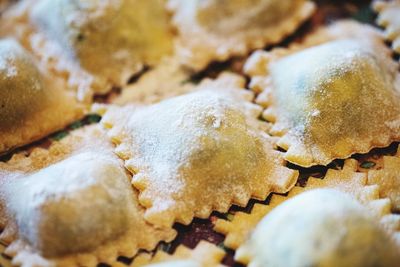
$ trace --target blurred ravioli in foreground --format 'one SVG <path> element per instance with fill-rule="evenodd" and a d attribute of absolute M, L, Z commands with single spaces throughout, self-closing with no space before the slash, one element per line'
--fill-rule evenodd
<path fill-rule="evenodd" d="M 381 227 L 374 218 L 369 215 L 368 210 L 348 195 L 332 189 L 316 189 L 301 194 L 280 204 L 263 218 L 252 233 L 247 243 L 237 251 L 238 257 L 243 262 L 247 262 L 249 267 L 288 267 L 317 266 L 334 267 L 338 266 L 369 267 L 379 266 L 392 267 L 397 266 L 400 256 L 398 248 L 390 237 Z"/>
<path fill-rule="evenodd" d="M 0 154 L 22 145 L 28 144 L 64 127 L 75 120 L 81 118 L 85 110 L 85 105 L 77 100 L 75 92 L 69 89 L 62 78 L 50 74 L 47 70 L 40 68 L 34 58 L 16 41 L 12 39 L 2 39 L 0 42 Z"/>
<path fill-rule="evenodd" d="M 114 264 L 119 256 L 133 257 L 141 249 L 152 250 L 161 240 L 170 241 L 175 237 L 175 231 L 171 229 L 156 229 L 145 222 L 143 218 L 143 210 L 137 202 L 137 193 L 130 184 L 130 178 L 119 159 L 113 153 L 112 146 L 99 128 L 91 126 L 76 131 L 61 141 L 53 144 L 48 150 L 38 148 L 33 150 L 29 156 L 16 153 L 8 163 L 0 163 L 0 212 L 1 218 L 0 227 L 6 227 L 0 236 L 1 243 L 9 244 L 4 253 L 11 256 L 13 265 L 45 267 L 50 266 L 95 266 L 99 263 Z"/>
<path fill-rule="evenodd" d="M 349 21 L 345 21 L 323 28 L 312 35 L 301 44 L 295 44 L 287 49 L 276 48 L 270 52 L 259 51 L 252 55 L 246 64 L 245 70 L 252 78 L 251 87 L 259 93 L 256 102 L 266 107 L 263 115 L 265 119 L 274 123 L 270 133 L 280 137 L 277 144 L 286 150 L 285 159 L 295 164 L 305 167 L 316 165 L 326 165 L 336 158 L 346 158 L 355 153 L 367 153 L 371 148 L 388 146 L 391 142 L 400 140 L 400 77 L 397 64 L 392 60 L 390 51 L 386 46 L 379 32 L 368 26 Z"/>
<path fill-rule="evenodd" d="M 176 52 L 182 64 L 193 70 L 198 71 L 204 68 L 213 61 L 223 61 L 235 56 L 242 56 L 255 49 L 263 48 L 268 45 L 276 44 L 292 33 L 313 14 L 316 5 L 312 2 L 304 0 L 182 0 L 168 0 L 168 7 L 173 13 L 173 23 L 177 29 L 178 33 Z"/>
<path fill-rule="evenodd" d="M 134 174 L 132 184 L 141 192 L 139 198 L 141 204 L 147 208 L 145 218 L 154 225 L 171 226 L 175 220 L 184 224 L 190 223 L 194 217 L 207 218 L 213 209 L 225 213 L 233 203 L 245 206 L 251 197 L 264 199 L 272 192 L 286 193 L 296 183 L 298 172 L 286 168 L 280 152 L 274 150 L 273 140 L 265 133 L 267 125 L 258 119 L 261 111 L 260 107 L 252 103 L 253 93 L 243 89 L 245 80 L 241 77 L 233 74 L 224 74 L 214 81 L 207 80 L 202 83 L 191 93 L 166 100 L 153 105 L 141 106 L 109 107 L 101 122 L 109 131 L 109 136 L 116 145 L 116 153 L 125 160 L 125 166 Z"/>

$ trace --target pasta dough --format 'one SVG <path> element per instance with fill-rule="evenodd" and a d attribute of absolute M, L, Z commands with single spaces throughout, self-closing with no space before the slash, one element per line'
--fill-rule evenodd
<path fill-rule="evenodd" d="M 169 99 L 153 105 L 142 107 L 129 106 L 109 108 L 102 120 L 103 125 L 111 129 L 109 135 L 116 145 L 116 153 L 125 160 L 125 165 L 134 175 L 131 183 L 140 191 L 140 203 L 147 208 L 145 218 L 155 225 L 170 226 L 175 220 L 188 225 L 194 216 L 207 218 L 213 209 L 223 212 L 227 210 L 233 202 L 242 206 L 246 205 L 251 196 L 264 200 L 270 192 L 287 192 L 297 181 L 297 172 L 284 167 L 280 152 L 273 150 L 273 142 L 264 132 L 266 125 L 257 119 L 261 108 L 249 102 L 253 97 L 252 93 L 241 89 L 244 84 L 244 80 L 234 75 L 224 75 L 215 81 L 205 81 L 192 93 Z"/>
<path fill-rule="evenodd" d="M 52 145 L 49 150 L 35 149 L 29 157 L 17 154 L 9 162 L 0 164 L 0 175 L 3 184 L 0 190 L 1 200 L 7 204 L 0 210 L 7 215 L 6 227 L 0 238 L 2 242 L 9 243 L 5 253 L 13 257 L 13 264 L 29 263 L 38 266 L 93 266 L 101 262 L 114 263 L 119 255 L 133 257 L 139 249 L 153 249 L 160 240 L 171 241 L 176 232 L 171 229 L 155 229 L 143 220 L 143 211 L 137 201 L 137 193 L 132 188 L 129 177 L 119 159 L 113 154 L 111 144 L 107 142 L 101 130 L 96 127 L 89 127 L 78 131 L 60 142 Z"/>
<path fill-rule="evenodd" d="M 13 39 L 1 39 L 0 45 L 0 154 L 19 146 L 26 144 L 41 138 L 63 127 L 82 116 L 86 105 L 77 101 L 74 92 L 68 90 L 62 79 L 50 75 L 44 70 L 39 69 L 33 57 L 18 43 Z"/>
<path fill-rule="evenodd" d="M 272 266 L 277 267 L 282 266 L 286 267 L 305 266 L 363 266 L 397 266 L 399 255 L 398 249 L 387 234 L 378 225 L 363 206 L 349 196 L 338 191 L 325 189 L 317 189 L 299 195 L 283 203 L 270 212 L 257 226 L 246 245 L 241 250 L 248 250 L 250 261 L 249 266 L 254 267 L 261 266 L 265 267 Z"/>
<path fill-rule="evenodd" d="M 400 139 L 400 89 L 398 67 L 391 59 L 390 54 L 378 33 L 370 32 L 369 28 L 355 23 L 346 22 L 334 25 L 311 38 L 331 32 L 338 33 L 338 37 L 332 37 L 321 44 L 312 46 L 306 39 L 306 49 L 300 45 L 287 50 L 277 49 L 271 52 L 257 52 L 247 63 L 247 71 L 253 78 L 252 85 L 253 89 L 263 91 L 256 100 L 267 108 L 263 115 L 265 119 L 274 123 L 271 134 L 281 137 L 277 144 L 286 150 L 285 159 L 295 164 L 305 167 L 316 165 L 326 165 L 336 158 L 346 158 L 355 153 L 365 153 L 374 147 L 385 147 L 393 141 Z M 365 37 L 361 39 L 346 38 L 351 32 L 359 34 L 365 33 Z M 340 31 L 347 33 L 340 37 Z"/>
<path fill-rule="evenodd" d="M 145 73 L 140 77 L 138 81 L 123 88 L 122 92 L 116 98 L 111 101 L 114 104 L 122 105 L 129 104 L 153 104 L 165 99 L 169 98 L 189 92 L 195 87 L 190 81 L 190 74 L 182 68 L 176 58 L 172 57 L 173 58 L 166 58 L 161 61 L 159 65 Z"/>
<path fill-rule="evenodd" d="M 174 12 L 173 22 L 178 31 L 178 38 L 176 50 L 182 64 L 196 71 L 203 69 L 212 61 L 224 61 L 233 56 L 246 55 L 249 51 L 269 45 L 277 43 L 293 32 L 307 19 L 311 16 L 315 8 L 314 2 L 303 0 L 290 1 L 268 0 L 205 0 L 169 0 L 168 4 L 170 9 Z"/>
<path fill-rule="evenodd" d="M 400 53 L 400 17 L 397 15 L 400 14 L 400 0 L 393 0 L 391 1 L 374 1 L 373 4 L 374 9 L 378 12 L 377 24 L 378 24 L 386 29 L 384 33 L 387 40 L 392 41 L 392 46 L 394 50 L 398 53 Z"/>
<path fill-rule="evenodd" d="M 153 256 L 149 253 L 145 253 L 139 254 L 129 266 L 129 267 L 152 266 L 170 266 L 203 267 L 221 267 L 225 265 L 220 264 L 226 254 L 224 250 L 220 248 L 215 245 L 203 240 L 198 243 L 196 247 L 192 249 L 188 248 L 183 245 L 178 246 L 172 255 L 169 254 L 159 249 Z"/>

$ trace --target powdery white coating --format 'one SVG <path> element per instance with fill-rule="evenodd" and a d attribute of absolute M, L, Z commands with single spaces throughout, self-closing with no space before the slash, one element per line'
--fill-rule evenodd
<path fill-rule="evenodd" d="M 306 130 L 313 132 L 310 128 L 315 124 L 314 117 L 318 118 L 332 116 L 332 112 L 340 112 L 344 116 L 335 116 L 335 118 L 353 116 L 344 121 L 329 119 L 329 134 L 340 134 L 340 130 L 344 130 L 351 125 L 342 125 L 347 122 L 357 123 L 356 118 L 361 115 L 353 103 L 361 102 L 364 106 L 396 106 L 398 98 L 397 92 L 393 88 L 391 74 L 383 71 L 383 65 L 371 50 L 354 40 L 339 40 L 308 49 L 282 59 L 271 65 L 270 69 L 274 84 L 277 103 L 283 109 L 282 116 L 295 127 L 294 132 L 300 131 L 298 135 L 302 136 Z M 393 120 L 400 119 L 399 114 L 395 112 Z M 348 112 L 351 105 L 357 112 Z M 387 113 L 386 109 L 382 111 L 376 110 L 376 112 Z M 380 117 L 385 114 L 376 114 Z"/>
<path fill-rule="evenodd" d="M 66 57 L 70 64 L 64 63 L 64 67 L 73 69 L 66 71 L 74 72 L 74 68 L 81 68 L 81 72 L 87 72 L 93 79 L 91 86 L 99 93 L 105 93 L 110 90 L 112 86 L 124 86 L 130 77 L 141 70 L 144 64 L 152 65 L 157 64 L 161 57 L 172 52 L 172 36 L 169 30 L 167 14 L 164 8 L 164 0 L 139 1 L 135 0 L 91 0 L 77 1 L 61 0 L 57 1 L 47 0 L 42 0 L 33 5 L 30 14 L 31 20 L 48 39 L 57 43 L 63 50 L 59 57 Z"/>
<path fill-rule="evenodd" d="M 43 90 L 45 90 L 40 72 L 35 65 L 33 60 L 26 50 L 16 41 L 13 39 L 4 39 L 0 41 L 0 129 L 3 130 L 13 124 L 17 124 L 30 113 L 39 108 L 39 105 L 45 95 Z"/>
<path fill-rule="evenodd" d="M 397 266 L 400 255 L 391 239 L 378 225 L 363 206 L 348 195 L 332 189 L 316 189 L 301 194 L 283 203 L 270 212 L 257 226 L 245 248 L 251 255 L 250 267 L 281 267 L 321 266 L 328 267 L 345 266 L 360 267 L 387 266 Z"/>
<path fill-rule="evenodd" d="M 15 217 L 20 237 L 24 239 L 44 256 L 49 257 L 54 257 L 72 253 L 91 250 L 104 243 L 115 238 L 124 233 L 135 217 L 132 194 L 127 176 L 114 159 L 95 153 L 87 152 L 73 156 L 28 176 L 14 180 L 6 186 L 8 209 Z"/>
<path fill-rule="evenodd" d="M 170 226 L 175 220 L 188 225 L 194 216 L 207 218 L 212 210 L 226 211 L 233 202 L 245 206 L 251 196 L 263 199 L 272 191 L 286 192 L 294 185 L 298 173 L 284 167 L 280 153 L 274 150 L 272 141 L 265 132 L 267 126 L 257 119 L 261 108 L 247 101 L 253 97 L 251 92 L 231 87 L 225 83 L 225 87 L 219 87 L 232 77 L 227 76 L 215 81 L 208 81 L 195 92 L 172 98 L 150 106 L 138 108 L 129 107 L 110 109 L 103 118 L 102 124 L 111 128 L 110 136 L 117 145 L 116 153 L 125 160 L 125 165 L 134 175 L 131 183 L 141 192 L 139 200 L 147 209 L 144 218 L 157 225 Z"/>
<path fill-rule="evenodd" d="M 256 147 L 237 147 L 241 143 L 230 142 L 230 137 L 242 137 L 247 128 L 245 115 L 234 109 L 238 106 L 231 99 L 227 99 L 222 95 L 218 95 L 210 91 L 203 91 L 163 102 L 159 105 L 154 105 L 134 113 L 129 119 L 128 127 L 132 129 L 131 135 L 137 145 L 132 153 L 136 155 L 142 155 L 141 159 L 129 161 L 129 165 L 142 165 L 152 166 L 150 176 L 156 176 L 157 181 L 163 183 L 162 187 L 169 195 L 180 191 L 185 184 L 185 169 L 207 162 L 212 166 L 197 166 L 201 168 L 206 168 L 205 172 L 210 172 L 214 169 L 215 173 L 228 171 L 241 164 L 240 161 L 223 161 L 221 166 L 212 164 L 213 157 L 224 157 L 223 153 L 231 152 L 238 153 L 240 149 L 246 149 L 245 157 L 249 156 L 255 158 L 239 158 L 245 160 L 250 160 L 248 168 L 239 171 L 247 178 L 256 165 L 256 155 L 249 152 Z M 240 133 L 231 133 L 221 134 L 225 129 L 230 131 L 234 130 Z M 230 187 L 230 184 L 223 184 L 224 187 Z M 175 176 L 177 180 L 170 179 Z"/>
<path fill-rule="evenodd" d="M 314 2 L 302 0 L 289 1 L 267 0 L 168 0 L 168 6 L 174 13 L 173 22 L 178 32 L 176 51 L 183 65 L 193 70 L 198 71 L 204 68 L 213 60 L 222 61 L 234 56 L 246 55 L 250 50 L 262 48 L 267 45 L 277 43 L 293 32 L 306 20 L 311 16 L 315 9 Z"/>
<path fill-rule="evenodd" d="M 9 221 L 9 217 L 7 213 L 6 204 L 6 198 L 4 190 L 0 190 L 0 229 L 4 229 L 5 227 Z M 4 188 L 7 184 L 7 179 L 1 175 L 0 178 L 0 188 Z"/>

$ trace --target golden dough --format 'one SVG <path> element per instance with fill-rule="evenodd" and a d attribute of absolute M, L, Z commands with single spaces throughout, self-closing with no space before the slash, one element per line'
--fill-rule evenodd
<path fill-rule="evenodd" d="M 52 76 L 44 70 L 39 69 L 33 57 L 13 39 L 1 39 L 0 45 L 0 154 L 19 146 L 24 145 L 41 138 L 51 133 L 64 127 L 75 120 L 83 116 L 85 105 L 77 100 L 74 92 L 68 90 L 63 80 L 57 77 Z"/>
<path fill-rule="evenodd" d="M 282 203 L 265 216 L 257 226 L 246 244 L 236 252 L 241 255 L 246 254 L 250 261 L 249 267 L 285 267 L 318 266 L 332 267 L 341 266 L 366 267 L 381 266 L 397 266 L 400 255 L 398 249 L 388 235 L 368 213 L 368 210 L 348 195 L 332 189 L 316 189 L 301 194 Z"/>
<path fill-rule="evenodd" d="M 3 252 L 4 254 L 4 250 L 5 248 L 1 243 L 0 246 L 0 265 L 3 267 L 10 267 L 12 266 L 10 262 L 6 257 L 5 259 Z"/>
<path fill-rule="evenodd" d="M 118 256 L 132 257 L 141 249 L 153 249 L 160 240 L 170 241 L 175 237 L 174 229 L 156 229 L 145 222 L 143 218 L 143 210 L 137 202 L 138 193 L 132 189 L 130 178 L 119 159 L 113 153 L 112 146 L 99 128 L 91 126 L 77 131 L 59 142 L 52 145 L 48 150 L 36 149 L 27 157 L 22 154 L 16 154 L 9 162 L 0 164 L 0 174 L 2 186 L 0 190 L 0 198 L 5 205 L 0 210 L 2 218 L 6 217 L 5 229 L 0 237 L 2 242 L 9 244 L 5 253 L 13 257 L 12 264 L 31 264 L 42 267 L 51 265 L 64 266 L 94 266 L 99 262 L 111 264 L 117 261 Z"/>
<path fill-rule="evenodd" d="M 253 50 L 277 43 L 293 32 L 306 20 L 311 16 L 315 9 L 314 3 L 306 0 L 297 0 L 293 1 L 281 0 L 208 0 L 204 1 L 196 0 L 169 0 L 168 5 L 174 14 L 173 22 L 177 29 L 178 35 L 176 50 L 182 64 L 196 71 L 203 69 L 212 61 L 223 61 L 235 56 L 242 56 Z"/>
<path fill-rule="evenodd" d="M 400 54 L 400 18 L 398 14 L 400 14 L 400 0 L 382 1 L 381 0 L 377 1 L 375 0 L 373 3 L 373 7 L 378 13 L 377 24 L 385 28 L 384 34 L 386 39 L 392 42 L 392 46 L 394 51 Z"/>
<path fill-rule="evenodd" d="M 169 58 L 165 58 L 154 68 L 143 74 L 138 81 L 123 88 L 121 94 L 111 100 L 111 103 L 119 105 L 132 104 L 153 104 L 161 101 L 162 100 L 186 93 L 192 91 L 195 85 L 190 82 L 190 74 L 183 69 L 177 59 L 173 57 Z"/>
<path fill-rule="evenodd" d="M 129 266 L 130 267 L 150 266 L 155 267 L 181 266 L 182 267 L 221 267 L 225 265 L 220 264 L 226 254 L 224 250 L 220 248 L 215 245 L 203 240 L 201 240 L 194 249 L 190 249 L 182 245 L 177 247 L 173 254 L 168 254 L 162 250 L 158 250 L 153 256 L 148 253 L 139 254 Z"/>
<path fill-rule="evenodd" d="M 400 151 L 399 148 L 397 154 L 394 156 L 384 156 L 382 169 L 376 170 L 371 170 L 367 172 L 368 180 L 368 184 L 378 184 L 380 189 L 379 193 L 381 197 L 385 197 L 390 198 L 393 204 L 393 208 L 396 212 L 400 211 Z"/>
<path fill-rule="evenodd" d="M 280 137 L 277 145 L 286 150 L 285 159 L 295 164 L 305 167 L 316 165 L 326 165 L 336 158 L 346 158 L 355 153 L 365 153 L 374 147 L 384 147 L 395 141 L 400 139 L 400 76 L 397 71 L 398 65 L 392 61 L 390 54 L 378 32 L 374 32 L 366 26 L 352 22 L 341 22 L 315 33 L 305 43 L 306 50 L 301 44 L 288 49 L 277 49 L 270 52 L 256 52 L 248 61 L 245 69 L 253 78 L 251 86 L 254 90 L 262 91 L 258 97 L 257 102 L 265 106 L 264 118 L 274 123 L 271 133 Z M 321 45 L 318 36 L 325 40 Z M 364 33 L 364 39 L 356 37 Z M 355 39 L 349 37 L 353 31 Z M 314 39 L 318 45 L 311 45 Z"/>
<path fill-rule="evenodd" d="M 110 129 L 109 134 L 116 146 L 116 153 L 125 160 L 125 167 L 134 174 L 132 183 L 141 193 L 139 199 L 141 204 L 147 208 L 145 218 L 154 225 L 169 226 L 176 221 L 186 224 L 190 223 L 194 216 L 206 219 L 213 209 L 225 213 L 233 202 L 245 207 L 250 197 L 265 199 L 270 192 L 286 192 L 296 183 L 298 172 L 285 168 L 279 151 L 274 150 L 273 141 L 265 133 L 267 125 L 257 119 L 260 114 L 260 107 L 251 103 L 254 95 L 249 91 L 243 90 L 244 81 L 241 77 L 225 74 L 215 81 L 205 81 L 192 93 L 169 99 L 153 105 L 142 107 L 130 106 L 109 108 L 102 120 L 104 126 Z"/>

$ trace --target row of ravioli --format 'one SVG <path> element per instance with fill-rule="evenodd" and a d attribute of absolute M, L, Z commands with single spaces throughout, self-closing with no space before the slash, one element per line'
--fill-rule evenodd
<path fill-rule="evenodd" d="M 73 121 L 83 117 L 89 111 L 88 106 L 92 101 L 94 94 L 107 94 L 112 88 L 125 86 L 132 76 L 141 72 L 146 66 L 154 67 L 171 58 L 178 63 L 180 71 L 190 74 L 204 69 L 211 61 L 222 61 L 236 55 L 246 55 L 249 51 L 278 42 L 291 33 L 314 12 L 314 4 L 306 0 L 288 1 L 199 1 L 155 0 L 147 1 L 131 0 L 81 1 L 23 0 L 14 2 L 0 14 L 0 36 L 4 39 L 10 38 L 19 41 L 21 48 L 16 44 L 9 44 L 6 39 L 1 43 L 2 85 L 1 98 L 0 153 L 4 153 L 20 146 L 28 144 L 63 128 Z M 263 15 L 266 10 L 275 10 L 267 20 Z M 275 21 L 280 21 L 279 28 L 275 27 Z M 2 1 L 2 7 L 9 1 Z M 240 9 L 240 14 L 232 11 Z M 16 72 L 7 72 L 10 68 Z M 56 112 L 55 106 L 60 107 Z"/>
<path fill-rule="evenodd" d="M 131 102 L 155 102 L 166 96 L 176 95 L 192 89 L 180 86 L 194 73 L 202 70 L 213 61 L 224 61 L 235 56 L 244 56 L 251 51 L 279 42 L 294 31 L 313 14 L 316 8 L 313 2 L 303 0 L 293 1 L 260 0 L 256 1 L 204 1 L 156 0 L 143 2 L 135 0 L 79 1 L 22 0 L 1 11 L 0 19 L 1 53 L 1 89 L 0 154 L 40 139 L 64 127 L 87 114 L 94 94 L 105 94 L 115 87 L 126 87 L 128 80 L 148 65 L 155 70 L 146 77 L 144 84 L 124 90 L 114 103 L 123 104 Z M 377 1 L 374 8 L 380 13 L 377 23 L 386 27 L 385 38 L 393 41 L 393 49 L 398 50 L 399 26 L 395 15 L 399 10 L 398 0 L 389 3 Z M 2 7 L 10 1 L 2 1 Z M 264 16 L 266 9 L 268 16 Z"/>
<path fill-rule="evenodd" d="M 67 138 L 55 143 L 48 149 L 36 148 L 29 155 L 17 152 L 10 161 L 0 164 L 1 184 L 0 226 L 5 227 L 0 240 L 8 245 L 6 253 L 12 256 L 14 264 L 25 266 L 94 266 L 101 262 L 117 266 L 117 256 L 134 257 L 139 249 L 152 250 L 160 240 L 171 242 L 177 234 L 171 227 L 174 222 L 189 224 L 194 217 L 208 218 L 212 210 L 226 213 L 232 204 L 246 206 L 250 198 L 265 199 L 271 192 L 295 194 L 298 172 L 286 167 L 286 161 L 302 166 L 326 165 L 336 158 L 346 158 L 355 153 L 365 153 L 375 147 L 385 147 L 399 139 L 400 116 L 398 64 L 391 59 L 391 51 L 385 46 L 381 31 L 353 22 L 340 22 L 329 27 L 325 27 L 312 34 L 301 43 L 267 52 L 254 52 L 243 69 L 251 79 L 250 90 L 245 90 L 244 78 L 231 74 L 225 74 L 215 80 L 205 80 L 198 86 L 190 88 L 191 92 L 150 106 L 128 105 L 122 107 L 110 105 L 94 105 L 92 110 L 103 115 L 101 125 L 91 126 L 72 132 Z M 398 208 L 399 195 L 395 167 L 391 172 L 372 178 L 354 174 L 355 179 L 343 183 L 343 190 L 336 185 L 346 177 L 342 174 L 332 184 L 318 187 L 333 187 L 348 194 L 328 190 L 314 191 L 292 199 L 269 214 L 265 211 L 253 219 L 256 230 L 244 229 L 243 246 L 238 251 L 237 259 L 252 266 L 293 266 L 300 261 L 315 264 L 326 262 L 334 267 L 341 260 L 354 266 L 395 265 L 399 258 L 398 239 L 399 217 L 389 212 Z M 20 78 L 11 81 L 16 91 L 22 90 L 17 81 L 31 85 L 32 94 L 48 93 L 45 89 L 47 68 L 13 40 L 3 40 L 9 59 L 4 61 L 18 68 L 7 67 L 7 78 L 17 74 L 26 79 L 37 79 L 33 82 Z M 298 245 L 311 238 L 314 242 L 299 251 Z M 318 231 L 297 231 L 305 225 L 310 225 Z M 230 230 L 220 225 L 220 231 L 230 235 Z M 184 262 L 182 266 L 197 266 L 192 262 Z M 49 75 L 50 83 L 55 82 L 57 76 Z M 209 261 L 202 265 L 207 266 L 220 263 Z M 22 111 L 30 101 L 20 105 Z M 287 253 L 292 251 L 291 257 L 281 257 Z M 289 222 L 303 223 L 300 227 Z M 366 249 L 355 254 L 361 247 Z"/>

